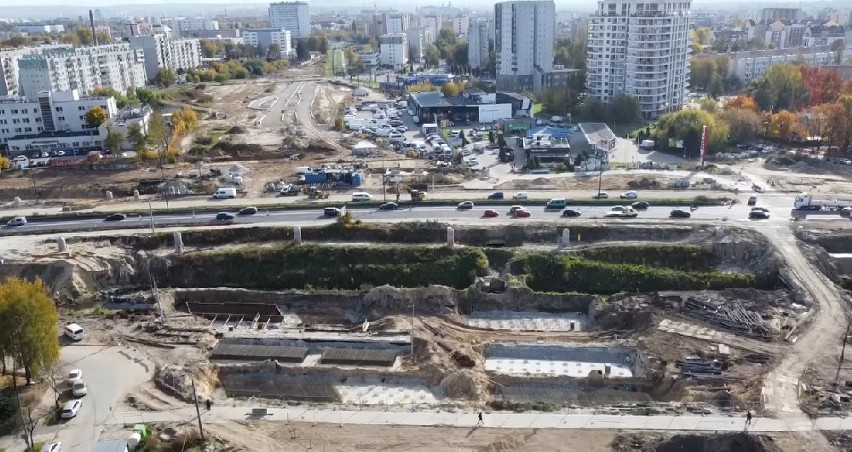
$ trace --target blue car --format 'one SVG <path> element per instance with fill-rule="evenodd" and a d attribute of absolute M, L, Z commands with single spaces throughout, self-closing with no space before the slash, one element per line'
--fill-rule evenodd
<path fill-rule="evenodd" d="M 392 202 L 388 202 L 383 204 L 379 206 L 378 210 L 397 210 L 400 206 L 396 203 Z"/>
<path fill-rule="evenodd" d="M 494 192 L 488 196 L 488 199 L 495 200 L 500 200 L 504 199 L 504 193 L 502 192 Z"/>

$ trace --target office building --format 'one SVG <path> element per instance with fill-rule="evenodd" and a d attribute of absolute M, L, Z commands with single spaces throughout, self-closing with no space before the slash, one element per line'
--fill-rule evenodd
<path fill-rule="evenodd" d="M 469 29 L 467 33 L 468 37 L 468 60 L 470 68 L 481 68 L 486 65 L 488 60 L 489 34 L 489 22 L 485 19 L 476 19 L 471 21 Z"/>
<path fill-rule="evenodd" d="M 307 2 L 297 1 L 271 3 L 268 10 L 269 20 L 269 28 L 281 29 L 282 28 L 290 32 L 293 39 L 300 39 L 309 37 L 311 33 L 310 18 L 310 10 Z"/>
<path fill-rule="evenodd" d="M 119 112 L 114 98 L 101 96 L 93 97 L 80 96 L 78 91 L 43 91 L 30 98 L 11 97 L 0 99 L 0 144 L 7 144 L 12 156 L 28 151 L 45 151 L 84 147 L 83 142 L 89 142 L 89 146 L 95 146 L 94 141 L 101 136 L 101 131 L 86 124 L 85 114 L 94 107 L 100 107 L 106 112 L 108 120 L 115 118 Z"/>
<path fill-rule="evenodd" d="M 551 0 L 543 1 L 512 1 L 495 4 L 495 40 L 497 90 L 520 92 L 526 91 L 541 92 L 544 75 L 552 71 L 553 65 L 555 21 L 555 3 Z"/>
<path fill-rule="evenodd" d="M 398 69 L 408 63 L 408 46 L 407 35 L 404 33 L 386 34 L 381 36 L 379 41 L 380 47 L 380 61 L 382 66 Z"/>
<path fill-rule="evenodd" d="M 160 33 L 151 35 L 129 37 L 130 48 L 142 50 L 144 57 L 145 74 L 149 81 L 153 81 L 161 69 L 168 68 L 176 71 L 196 68 L 202 65 L 200 39 L 174 39 L 165 34 Z"/>
<path fill-rule="evenodd" d="M 280 50 L 281 56 L 288 56 L 292 54 L 291 35 L 290 31 L 284 29 L 266 28 L 261 28 L 257 29 L 248 29 L 244 30 L 243 35 L 244 44 L 249 46 L 262 48 L 265 52 L 272 44 L 277 44 Z"/>
<path fill-rule="evenodd" d="M 779 20 L 786 20 L 792 22 L 796 22 L 805 19 L 807 16 L 801 8 L 764 8 L 761 10 L 760 21 L 770 23 Z"/>
<path fill-rule="evenodd" d="M 679 110 L 683 105 L 688 86 L 690 42 L 689 34 L 690 18 L 690 1 L 671 3 L 654 0 L 603 0 L 598 2 L 598 9 L 589 21 L 587 77 L 586 86 L 589 95 L 603 102 L 610 102 L 616 95 L 625 94 L 638 98 L 644 118 L 652 119 L 668 111 Z"/>
<path fill-rule="evenodd" d="M 129 44 L 123 43 L 77 48 L 56 48 L 43 50 L 41 54 L 29 54 L 18 59 L 19 81 L 19 95 L 31 97 L 42 91 L 67 91 L 76 90 L 83 95 L 90 94 L 95 87 L 111 88 L 125 93 L 129 88 L 145 87 L 145 68 L 143 52 L 138 49 L 132 49 Z"/>

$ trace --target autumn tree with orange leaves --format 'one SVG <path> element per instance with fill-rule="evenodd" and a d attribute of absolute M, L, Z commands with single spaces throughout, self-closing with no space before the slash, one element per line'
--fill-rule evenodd
<path fill-rule="evenodd" d="M 767 134 L 775 138 L 787 141 L 792 141 L 800 138 L 806 134 L 805 130 L 802 126 L 800 122 L 799 116 L 795 113 L 788 110 L 783 110 L 770 116 L 767 128 Z"/>
<path fill-rule="evenodd" d="M 732 110 L 736 109 L 751 110 L 756 112 L 760 112 L 760 107 L 754 98 L 750 96 L 746 95 L 739 95 L 725 102 L 724 106 L 724 110 Z"/>

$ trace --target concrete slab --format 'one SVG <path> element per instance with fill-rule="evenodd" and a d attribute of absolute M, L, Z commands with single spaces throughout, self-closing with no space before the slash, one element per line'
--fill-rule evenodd
<path fill-rule="evenodd" d="M 588 317 L 582 313 L 562 313 L 556 314 L 533 311 L 474 311 L 467 318 L 468 325 L 479 328 L 497 330 L 530 331 L 585 331 L 588 326 Z"/>

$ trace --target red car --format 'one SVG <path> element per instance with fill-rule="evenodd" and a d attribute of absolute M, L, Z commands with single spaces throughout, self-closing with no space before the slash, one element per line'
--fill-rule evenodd
<path fill-rule="evenodd" d="M 523 218 L 530 217 L 531 213 L 528 211 L 523 209 L 519 209 L 514 212 L 514 217 L 517 218 Z"/>
<path fill-rule="evenodd" d="M 489 209 L 484 211 L 483 216 L 483 217 L 487 218 L 496 217 L 500 216 L 498 212 L 494 210 Z"/>

